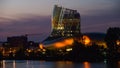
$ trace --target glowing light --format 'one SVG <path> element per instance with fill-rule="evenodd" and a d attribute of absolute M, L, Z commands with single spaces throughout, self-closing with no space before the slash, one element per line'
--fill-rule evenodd
<path fill-rule="evenodd" d="M 57 48 L 66 47 L 64 46 L 72 45 L 74 41 L 72 40 L 74 39 L 65 39 L 65 40 L 58 42 L 54 43 L 54 46 Z"/>
<path fill-rule="evenodd" d="M 58 42 L 54 44 L 56 46 L 54 47 L 60 48 L 65 46 L 65 44 L 61 42 Z"/>
<path fill-rule="evenodd" d="M 47 49 L 43 49 L 44 53 L 46 50 Z"/>
<path fill-rule="evenodd" d="M 72 40 L 74 39 L 67 39 L 63 42 L 67 45 L 72 45 L 74 41 Z"/>
<path fill-rule="evenodd" d="M 31 50 L 28 50 L 28 52 L 31 52 Z"/>
<path fill-rule="evenodd" d="M 68 49 L 65 50 L 67 51 L 72 51 L 72 48 L 68 48 Z"/>
<path fill-rule="evenodd" d="M 117 39 L 116 44 L 120 46 L 120 40 L 118 40 Z"/>
<path fill-rule="evenodd" d="M 33 51 L 29 49 L 28 49 L 27 50 L 29 53 Z"/>
<path fill-rule="evenodd" d="M 86 46 L 87 45 L 91 42 L 89 37 L 87 36 L 83 36 L 83 42 Z"/>
<path fill-rule="evenodd" d="M 43 49 L 43 44 L 40 44 L 39 47 L 41 49 Z"/>

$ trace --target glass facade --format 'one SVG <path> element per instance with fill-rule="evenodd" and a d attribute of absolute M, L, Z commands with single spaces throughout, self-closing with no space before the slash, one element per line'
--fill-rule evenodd
<path fill-rule="evenodd" d="M 61 37 L 66 36 L 73 36 L 77 35 L 81 33 L 80 30 L 80 14 L 76 11 L 78 10 L 67 9 L 69 8 L 60 7 L 56 5 L 55 5 L 53 10 L 52 21 L 52 32 L 50 36 L 52 37 L 56 37 L 61 36 L 59 37 L 63 36 Z"/>

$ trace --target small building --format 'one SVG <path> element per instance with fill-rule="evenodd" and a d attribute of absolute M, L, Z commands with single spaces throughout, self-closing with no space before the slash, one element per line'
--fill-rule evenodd
<path fill-rule="evenodd" d="M 8 46 L 9 47 L 16 47 L 20 49 L 23 49 L 27 47 L 28 40 L 27 36 L 12 36 L 14 37 L 9 37 L 7 38 Z"/>

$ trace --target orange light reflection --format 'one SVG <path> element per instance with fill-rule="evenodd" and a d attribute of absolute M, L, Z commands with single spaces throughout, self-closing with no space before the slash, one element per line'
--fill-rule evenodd
<path fill-rule="evenodd" d="M 84 68 L 90 68 L 90 63 L 88 62 L 84 62 Z"/>

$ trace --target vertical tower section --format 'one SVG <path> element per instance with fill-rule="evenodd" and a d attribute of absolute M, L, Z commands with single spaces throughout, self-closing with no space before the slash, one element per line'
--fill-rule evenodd
<path fill-rule="evenodd" d="M 52 32 L 50 36 L 53 37 L 64 37 L 65 36 L 66 37 L 79 35 L 81 33 L 80 28 L 80 15 L 77 11 L 77 10 L 70 9 L 66 8 L 60 6 L 60 7 L 57 5 L 55 5 L 53 10 L 52 21 Z"/>

